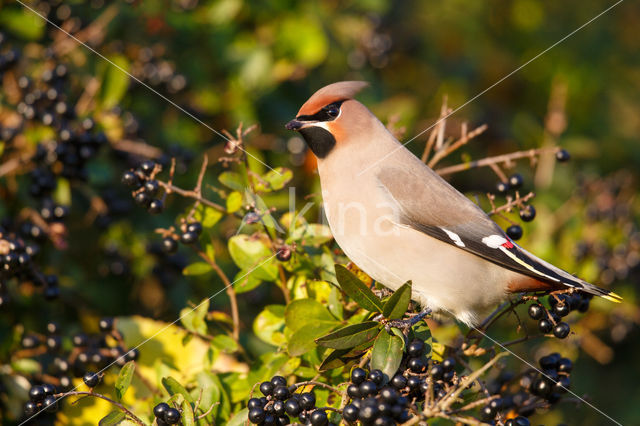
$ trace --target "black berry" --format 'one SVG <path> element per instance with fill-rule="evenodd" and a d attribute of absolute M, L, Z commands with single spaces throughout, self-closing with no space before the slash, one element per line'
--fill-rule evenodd
<path fill-rule="evenodd" d="M 517 189 L 521 187 L 523 183 L 523 178 L 520 174 L 516 173 L 516 174 L 511 175 L 508 182 L 510 187 L 514 189 Z"/>
<path fill-rule="evenodd" d="M 323 410 L 317 410 L 312 413 L 310 417 L 311 423 L 312 426 L 324 426 L 328 424 L 328 417 L 325 411 Z"/>
<path fill-rule="evenodd" d="M 569 161 L 571 156 L 570 156 L 569 152 L 564 149 L 562 149 L 557 152 L 556 153 L 556 160 L 559 162 L 565 162 Z"/>
<path fill-rule="evenodd" d="M 254 408 L 256 409 L 251 409 L 248 414 L 248 418 L 250 422 L 255 424 L 259 424 L 264 421 L 265 417 L 265 413 L 262 409 Z"/>
<path fill-rule="evenodd" d="M 162 402 L 158 404 L 153 408 L 153 410 L 154 416 L 159 419 L 164 420 L 164 415 L 166 412 L 170 407 L 167 403 L 163 402 Z"/>
<path fill-rule="evenodd" d="M 315 408 L 316 400 L 315 394 L 312 392 L 305 392 L 300 395 L 300 404 L 303 410 L 310 410 L 314 408 Z"/>
<path fill-rule="evenodd" d="M 88 388 L 93 388 L 99 384 L 100 380 L 100 378 L 98 374 L 91 372 L 87 372 L 83 377 L 83 381 Z"/>
<path fill-rule="evenodd" d="M 518 240 L 522 237 L 523 233 L 522 227 L 518 225 L 512 225 L 507 228 L 506 232 L 507 236 L 513 240 Z"/>
<path fill-rule="evenodd" d="M 365 370 L 361 368 L 357 367 L 356 366 L 351 373 L 351 379 L 352 383 L 358 385 L 365 381 L 367 377 L 367 374 Z"/>
<path fill-rule="evenodd" d="M 167 237 L 162 240 L 162 248 L 164 252 L 168 254 L 172 254 L 176 252 L 178 247 L 177 241 L 170 237 Z"/>
<path fill-rule="evenodd" d="M 33 386 L 29 391 L 29 396 L 30 400 L 37 403 L 42 401 L 46 395 L 43 386 L 37 386 Z"/>
<path fill-rule="evenodd" d="M 509 182 L 498 182 L 496 185 L 496 190 L 500 193 L 506 193 L 510 188 Z"/>
<path fill-rule="evenodd" d="M 407 347 L 407 354 L 411 357 L 419 357 L 423 355 L 424 349 L 424 344 L 425 343 L 420 340 L 413 340 Z"/>
<path fill-rule="evenodd" d="M 180 420 L 181 416 L 179 411 L 177 409 L 169 407 L 165 412 L 164 415 L 164 421 L 169 424 L 177 424 Z"/>
<path fill-rule="evenodd" d="M 553 323 L 549 320 L 545 318 L 542 318 L 538 323 L 538 327 L 541 332 L 546 334 L 550 332 L 553 328 Z"/>
<path fill-rule="evenodd" d="M 536 216 L 536 212 L 535 208 L 531 205 L 526 205 L 523 209 L 519 211 L 520 218 L 525 222 L 529 222 L 533 220 Z"/>
<path fill-rule="evenodd" d="M 535 320 L 537 320 L 541 319 L 544 313 L 544 308 L 539 304 L 535 303 L 535 304 L 530 305 L 528 309 L 528 313 L 531 318 Z"/>
<path fill-rule="evenodd" d="M 275 387 L 270 381 L 266 381 L 260 384 L 260 391 L 264 394 L 262 395 L 268 396 L 272 395 L 273 391 Z"/>
<path fill-rule="evenodd" d="M 553 333 L 555 337 L 562 339 L 566 338 L 569 335 L 570 331 L 570 326 L 565 322 L 559 322 L 553 329 Z"/>

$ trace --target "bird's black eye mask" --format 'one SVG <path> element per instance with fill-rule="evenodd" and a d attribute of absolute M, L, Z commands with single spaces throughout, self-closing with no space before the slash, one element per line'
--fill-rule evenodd
<path fill-rule="evenodd" d="M 301 115 L 296 117 L 296 121 L 315 121 L 322 122 L 333 121 L 339 116 L 340 112 L 340 107 L 344 100 L 340 100 L 332 103 L 325 106 L 316 113 L 311 115 Z"/>

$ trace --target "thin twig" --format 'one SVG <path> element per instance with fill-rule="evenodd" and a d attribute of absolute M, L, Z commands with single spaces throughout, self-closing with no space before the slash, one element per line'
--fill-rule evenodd
<path fill-rule="evenodd" d="M 485 124 L 480 126 L 468 133 L 463 133 L 463 136 L 448 146 L 436 152 L 427 165 L 432 168 L 442 159 L 449 155 L 461 147 L 465 145 L 471 140 L 477 136 L 481 134 L 487 130 L 488 126 Z"/>
<path fill-rule="evenodd" d="M 485 167 L 494 164 L 504 163 L 523 158 L 534 158 L 540 154 L 546 152 L 556 152 L 561 149 L 558 147 L 545 147 L 543 148 L 533 149 L 506 154 L 463 163 L 435 170 L 440 176 L 448 175 L 480 167 Z"/>
<path fill-rule="evenodd" d="M 132 412 L 123 405 L 103 395 L 91 392 L 77 391 L 68 391 L 70 392 L 61 393 L 53 395 L 57 400 L 71 396 L 96 397 L 104 400 L 119 408 L 122 411 L 132 420 L 136 423 L 140 425 L 145 426 L 145 423 Z"/>
<path fill-rule="evenodd" d="M 239 324 L 240 324 L 238 307 L 236 293 L 231 282 L 219 265 L 204 252 L 197 248 L 196 253 L 211 266 L 223 282 L 226 288 L 225 290 L 230 300 L 231 312 L 233 323 L 233 338 L 237 343 L 239 340 Z"/>

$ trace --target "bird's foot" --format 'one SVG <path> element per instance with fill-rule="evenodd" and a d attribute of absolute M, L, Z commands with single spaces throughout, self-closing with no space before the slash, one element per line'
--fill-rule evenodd
<path fill-rule="evenodd" d="M 390 320 L 385 323 L 385 327 L 388 332 L 392 326 L 393 327 L 398 328 L 404 331 L 409 329 L 423 319 L 432 313 L 432 309 L 426 308 L 419 313 L 415 314 L 407 319 L 397 320 Z"/>

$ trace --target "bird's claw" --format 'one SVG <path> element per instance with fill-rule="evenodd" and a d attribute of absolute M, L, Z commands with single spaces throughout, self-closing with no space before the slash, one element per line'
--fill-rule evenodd
<path fill-rule="evenodd" d="M 385 328 L 388 332 L 393 327 L 398 328 L 402 330 L 407 330 L 420 321 L 432 313 L 432 310 L 427 308 L 410 318 L 401 320 L 390 320 L 385 323 Z"/>

